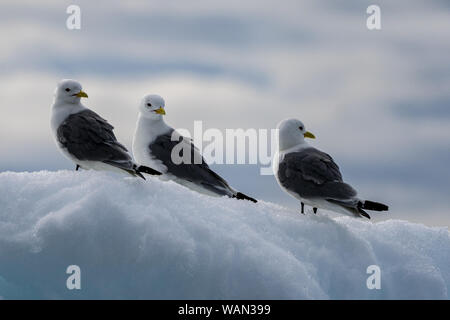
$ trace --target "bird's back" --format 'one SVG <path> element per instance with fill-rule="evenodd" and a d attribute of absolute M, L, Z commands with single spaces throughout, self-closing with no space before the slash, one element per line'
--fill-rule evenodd
<path fill-rule="evenodd" d="M 294 192 L 303 198 L 319 198 L 342 199 L 347 199 L 356 196 L 356 191 L 349 185 L 343 182 L 341 174 L 337 165 L 329 155 L 317 149 L 311 147 L 302 150 L 285 154 L 279 163 L 277 177 L 280 184 L 290 192 Z"/>
<path fill-rule="evenodd" d="M 202 187 L 216 194 L 232 196 L 235 193 L 225 180 L 209 168 L 203 157 L 189 139 L 179 135 L 172 129 L 167 133 L 160 135 L 148 145 L 148 150 L 152 157 L 160 161 L 167 168 L 166 173 L 170 174 L 178 178 Z"/>
<path fill-rule="evenodd" d="M 61 123 L 57 130 L 57 140 L 61 147 L 76 161 L 88 163 L 91 162 L 101 162 L 127 171 L 134 170 L 135 165 L 125 146 L 118 142 L 113 131 L 114 127 L 92 110 L 86 109 L 70 115 Z"/>

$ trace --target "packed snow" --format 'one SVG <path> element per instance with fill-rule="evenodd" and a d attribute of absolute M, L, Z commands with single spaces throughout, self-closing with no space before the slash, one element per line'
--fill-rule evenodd
<path fill-rule="evenodd" d="M 91 171 L 60 171 L 25 173 L 4 172 L 0 174 L 0 297 L 7 299 L 77 299 L 81 298 L 168 299 L 381 299 L 427 298 L 447 299 L 450 281 L 450 239 L 448 230 L 395 220 L 376 223 L 356 218 L 328 216 L 325 212 L 302 215 L 295 211 L 261 201 L 257 204 L 225 198 L 215 198 L 196 193 L 172 182 L 164 182 L 151 177 L 144 180 Z M 69 290 L 66 286 L 68 265 L 78 265 L 81 271 L 81 290 Z M 381 271 L 381 289 L 369 290 L 366 284 L 369 265 L 378 265 Z"/>

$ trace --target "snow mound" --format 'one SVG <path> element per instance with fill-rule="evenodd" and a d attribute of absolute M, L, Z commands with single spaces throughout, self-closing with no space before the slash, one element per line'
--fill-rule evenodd
<path fill-rule="evenodd" d="M 79 172 L 54 172 L 16 173 L 0 173 L 0 297 L 7 299 L 16 298 L 71 299 L 88 298 L 205 299 L 359 299 L 448 298 L 450 279 L 450 237 L 446 228 L 432 228 L 403 221 L 388 221 L 374 224 L 363 220 L 346 217 L 332 218 L 322 213 L 303 215 L 270 203 L 253 203 L 224 198 L 212 198 L 191 191 L 174 183 L 151 178 L 146 181 L 91 171 Z M 68 265 L 78 265 L 81 270 L 81 290 L 68 290 L 66 285 Z M 378 265 L 381 270 L 381 290 L 368 290 L 366 283 L 369 276 L 366 271 L 369 265 Z"/>

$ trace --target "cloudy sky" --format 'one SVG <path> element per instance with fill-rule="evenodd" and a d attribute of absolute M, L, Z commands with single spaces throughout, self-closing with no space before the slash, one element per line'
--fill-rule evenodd
<path fill-rule="evenodd" d="M 447 1 L 378 1 L 381 11 L 381 31 L 369 31 L 366 26 L 366 8 L 374 2 L 361 0 L 329 1 L 96 1 L 3 1 L 0 5 L 0 77 L 1 84 L 0 105 L 2 113 L 0 120 L 0 171 L 24 171 L 73 169 L 73 165 L 58 152 L 51 137 L 49 118 L 55 85 L 62 78 L 78 79 L 90 97 L 85 103 L 115 125 L 117 137 L 130 148 L 140 98 L 147 93 L 156 93 L 165 97 L 168 122 L 175 127 L 192 130 L 194 121 L 202 120 L 204 129 L 272 129 L 282 119 L 292 117 L 301 119 L 317 138 L 313 143 L 333 156 L 340 166 L 345 179 L 358 189 L 361 196 L 387 203 L 392 207 L 389 215 L 379 215 L 375 221 L 391 218 L 402 219 L 433 225 L 450 225 L 450 147 L 450 6 Z M 259 176 L 260 165 L 213 165 L 215 169 L 235 186 L 250 195 L 297 209 L 298 203 L 279 190 L 273 176 Z M 81 6 L 81 30 L 68 30 L 66 9 L 71 3 Z"/>

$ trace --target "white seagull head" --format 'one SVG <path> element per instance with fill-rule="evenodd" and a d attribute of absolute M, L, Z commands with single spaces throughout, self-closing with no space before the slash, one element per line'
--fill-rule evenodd
<path fill-rule="evenodd" d="M 305 138 L 310 138 L 314 139 L 315 137 L 311 132 L 307 131 L 304 124 L 300 120 L 294 119 L 285 119 L 280 122 L 277 127 L 278 131 L 279 141 L 279 150 L 285 150 L 293 147 L 297 145 L 304 144 L 305 142 Z"/>
<path fill-rule="evenodd" d="M 74 80 L 68 79 L 64 79 L 59 82 L 55 91 L 55 102 L 58 103 L 79 104 L 81 98 L 83 97 L 87 98 L 88 96 L 83 90 L 82 92 L 82 87 L 80 83 Z"/>
<path fill-rule="evenodd" d="M 144 96 L 140 104 L 140 111 L 143 116 L 149 118 L 156 120 L 162 119 L 162 116 L 166 114 L 165 109 L 165 102 L 163 98 L 161 96 L 153 94 L 149 94 L 149 95 Z"/>

